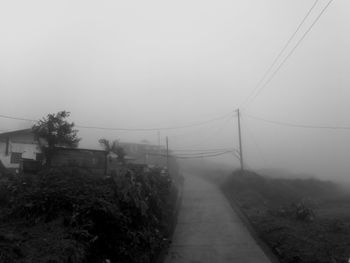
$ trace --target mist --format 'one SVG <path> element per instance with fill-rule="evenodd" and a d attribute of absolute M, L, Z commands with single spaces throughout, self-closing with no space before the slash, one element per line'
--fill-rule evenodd
<path fill-rule="evenodd" d="M 71 111 L 70 120 L 75 122 L 81 138 L 80 147 L 99 149 L 98 139 L 103 138 L 128 142 L 140 142 L 145 139 L 151 144 L 165 144 L 165 137 L 169 138 L 169 147 L 173 154 L 181 156 L 184 150 L 202 153 L 214 149 L 239 149 L 236 108 L 241 110 L 242 150 L 245 168 L 257 171 L 275 171 L 282 176 L 293 175 L 304 175 L 339 181 L 349 181 L 350 130 L 294 127 L 263 121 L 258 118 L 303 126 L 350 127 L 350 96 L 348 67 L 350 60 L 350 18 L 348 14 L 350 2 L 345 0 L 334 1 L 283 66 L 257 96 L 250 100 L 250 95 L 264 74 L 315 1 L 250 0 L 246 1 L 133 1 L 20 1 L 0 2 L 0 86 L 1 90 L 0 117 L 0 130 L 5 131 L 31 127 L 33 122 L 18 119 L 38 120 L 48 114 L 64 110 Z M 231 152 L 223 155 L 202 158 L 223 167 L 239 168 L 240 163 L 235 155 Z M 328 2 L 320 1 L 298 34 L 299 39 Z M 108 128 L 141 129 L 137 131 L 109 129 Z"/>

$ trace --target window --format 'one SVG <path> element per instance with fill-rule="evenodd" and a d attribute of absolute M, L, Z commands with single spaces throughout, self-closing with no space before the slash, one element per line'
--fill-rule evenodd
<path fill-rule="evenodd" d="M 11 155 L 11 163 L 20 163 L 20 161 L 22 157 L 22 153 L 12 152 Z"/>

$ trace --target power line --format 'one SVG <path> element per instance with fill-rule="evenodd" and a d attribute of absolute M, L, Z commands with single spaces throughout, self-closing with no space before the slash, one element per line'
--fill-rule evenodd
<path fill-rule="evenodd" d="M 173 152 L 203 152 L 218 151 L 233 150 L 229 148 L 215 148 L 213 149 L 172 149 Z"/>
<path fill-rule="evenodd" d="M 186 159 L 199 158 L 214 157 L 230 153 L 234 153 L 234 151 L 223 151 L 225 152 L 220 152 L 213 154 L 203 154 L 190 156 L 180 155 L 172 155 L 175 157 L 179 159 Z M 168 155 L 163 154 L 147 153 L 148 155 L 159 156 L 165 157 Z"/>
<path fill-rule="evenodd" d="M 247 114 L 243 115 L 253 119 L 265 122 L 274 124 L 279 125 L 297 128 L 319 129 L 341 130 L 350 130 L 350 126 L 337 126 L 319 125 L 300 124 L 294 123 L 284 122 L 280 121 L 270 120 L 254 116 Z"/>
<path fill-rule="evenodd" d="M 283 53 L 284 53 L 291 42 L 299 31 L 302 26 L 306 20 L 309 16 L 312 11 L 315 7 L 319 0 L 316 0 L 303 18 L 299 24 L 296 29 L 293 33 L 289 38 L 281 50 L 278 54 L 274 59 L 272 63 L 265 72 L 263 76 L 259 81 L 255 88 L 254 88 L 250 94 L 242 104 L 243 105 L 249 100 L 251 96 L 253 96 L 255 92 L 260 86 L 268 75 L 277 62 L 281 57 Z"/>
<path fill-rule="evenodd" d="M 193 134 L 197 135 L 198 133 L 198 131 L 195 131 L 191 130 L 193 131 L 188 131 L 184 133 L 172 135 L 169 135 L 169 139 L 170 138 L 177 140 L 179 138 L 188 138 L 189 135 L 193 135 Z M 227 115 L 226 118 L 224 118 L 220 119 L 224 121 L 224 122 L 223 126 L 227 121 L 227 120 L 232 119 L 230 118 L 234 115 L 231 113 Z M 210 128 L 216 128 L 218 126 L 215 123 L 214 124 L 206 129 L 207 130 L 212 129 Z M 212 134 L 208 136 L 208 138 L 210 137 L 215 134 Z M 196 145 L 192 145 L 190 147 L 194 146 Z M 215 133 L 217 132 L 216 129 L 214 130 L 216 131 Z M 220 129 L 221 125 L 219 128 Z"/>
<path fill-rule="evenodd" d="M 276 69 L 263 85 L 263 86 L 260 87 L 255 94 L 246 104 L 248 104 L 252 102 L 260 93 L 271 81 L 274 77 L 279 71 L 292 54 L 293 54 L 300 44 L 318 21 L 319 21 L 320 18 L 329 6 L 334 0 L 330 0 L 322 10 L 310 26 L 305 32 L 296 44 L 287 55 L 285 58 Z"/>
<path fill-rule="evenodd" d="M 123 131 L 150 131 L 169 130 L 182 129 L 194 127 L 198 126 L 202 126 L 206 124 L 220 120 L 227 118 L 228 113 L 223 116 L 215 118 L 205 121 L 187 125 L 177 126 L 164 127 L 148 128 L 116 128 L 106 127 L 94 126 L 90 126 L 74 125 L 78 128 L 89 129 L 106 130 Z"/>
<path fill-rule="evenodd" d="M 189 156 L 176 156 L 176 158 L 181 159 L 193 159 L 202 158 L 215 157 L 230 153 L 232 153 L 232 151 L 228 151 L 219 153 L 215 154 L 207 155 Z"/>
<path fill-rule="evenodd" d="M 221 116 L 204 121 L 186 125 L 178 126 L 163 127 L 149 128 L 115 128 L 109 127 L 95 126 L 75 125 L 75 127 L 85 129 L 108 130 L 119 131 L 150 131 L 169 130 L 182 129 L 194 127 L 198 126 L 202 126 L 206 124 L 224 119 L 226 119 L 229 115 L 233 114 L 231 112 L 229 113 Z M 30 119 L 26 118 L 9 116 L 5 115 L 0 115 L 0 118 L 4 118 L 8 119 L 24 121 L 37 122 L 37 120 Z"/>
<path fill-rule="evenodd" d="M 225 119 L 222 125 L 217 127 L 213 132 L 202 138 L 200 138 L 200 141 L 209 141 L 212 137 L 217 136 L 220 134 L 227 125 L 228 121 L 232 119 L 230 118 L 233 117 L 233 113 L 232 115 L 230 114 L 226 120 Z M 204 144 L 202 143 L 197 143 L 193 144 L 187 145 L 187 147 L 196 147 Z"/>
<path fill-rule="evenodd" d="M 267 168 L 268 164 L 267 166 L 268 163 L 266 159 L 265 160 L 265 155 L 261 149 L 261 148 L 257 142 L 253 133 L 248 126 L 246 122 L 245 125 L 245 127 L 248 132 L 249 136 L 250 134 L 251 140 L 254 144 L 257 151 L 256 151 L 258 154 L 260 158 L 264 163 Z"/>
<path fill-rule="evenodd" d="M 208 155 L 226 152 L 232 152 L 235 150 L 228 150 L 222 151 L 223 150 L 219 151 L 212 151 L 202 152 L 186 153 L 174 153 L 174 155 L 189 156 L 197 156 Z"/>
<path fill-rule="evenodd" d="M 38 120 L 29 119 L 25 118 L 15 117 L 4 115 L 0 115 L 0 118 L 4 118 L 8 119 L 17 120 L 26 121 L 35 122 Z"/>

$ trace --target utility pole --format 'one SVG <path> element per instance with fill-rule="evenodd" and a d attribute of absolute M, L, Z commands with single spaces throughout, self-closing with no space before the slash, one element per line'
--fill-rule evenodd
<path fill-rule="evenodd" d="M 157 133 L 158 144 L 158 148 L 157 152 L 158 156 L 156 155 L 155 157 L 157 167 L 159 164 L 160 166 L 162 162 L 161 159 L 162 159 L 161 156 L 161 147 L 160 134 L 160 130 L 158 130 Z"/>
<path fill-rule="evenodd" d="M 238 121 L 238 126 L 239 142 L 239 151 L 240 161 L 241 171 L 243 171 L 244 170 L 243 159 L 242 145 L 241 134 L 240 117 L 240 113 L 239 109 L 235 110 L 237 111 Z"/>
<path fill-rule="evenodd" d="M 167 164 L 167 168 L 169 174 L 169 153 L 168 140 L 168 136 L 166 136 L 166 152 Z"/>
<path fill-rule="evenodd" d="M 144 156 L 144 165 L 148 165 L 147 164 L 148 155 L 145 151 Z"/>
<path fill-rule="evenodd" d="M 160 132 L 159 129 L 157 133 L 158 137 L 158 154 L 161 154 L 161 143 Z"/>

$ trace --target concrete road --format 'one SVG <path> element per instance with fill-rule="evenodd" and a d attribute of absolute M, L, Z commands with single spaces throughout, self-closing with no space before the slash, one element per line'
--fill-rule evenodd
<path fill-rule="evenodd" d="M 270 263 L 270 261 L 258 245 L 236 213 L 232 210 L 231 206 L 217 187 L 196 176 L 185 174 L 185 181 L 182 206 L 179 213 L 178 224 L 175 231 L 172 244 L 165 262 L 170 263 L 224 263 L 228 262 L 233 263 Z"/>

